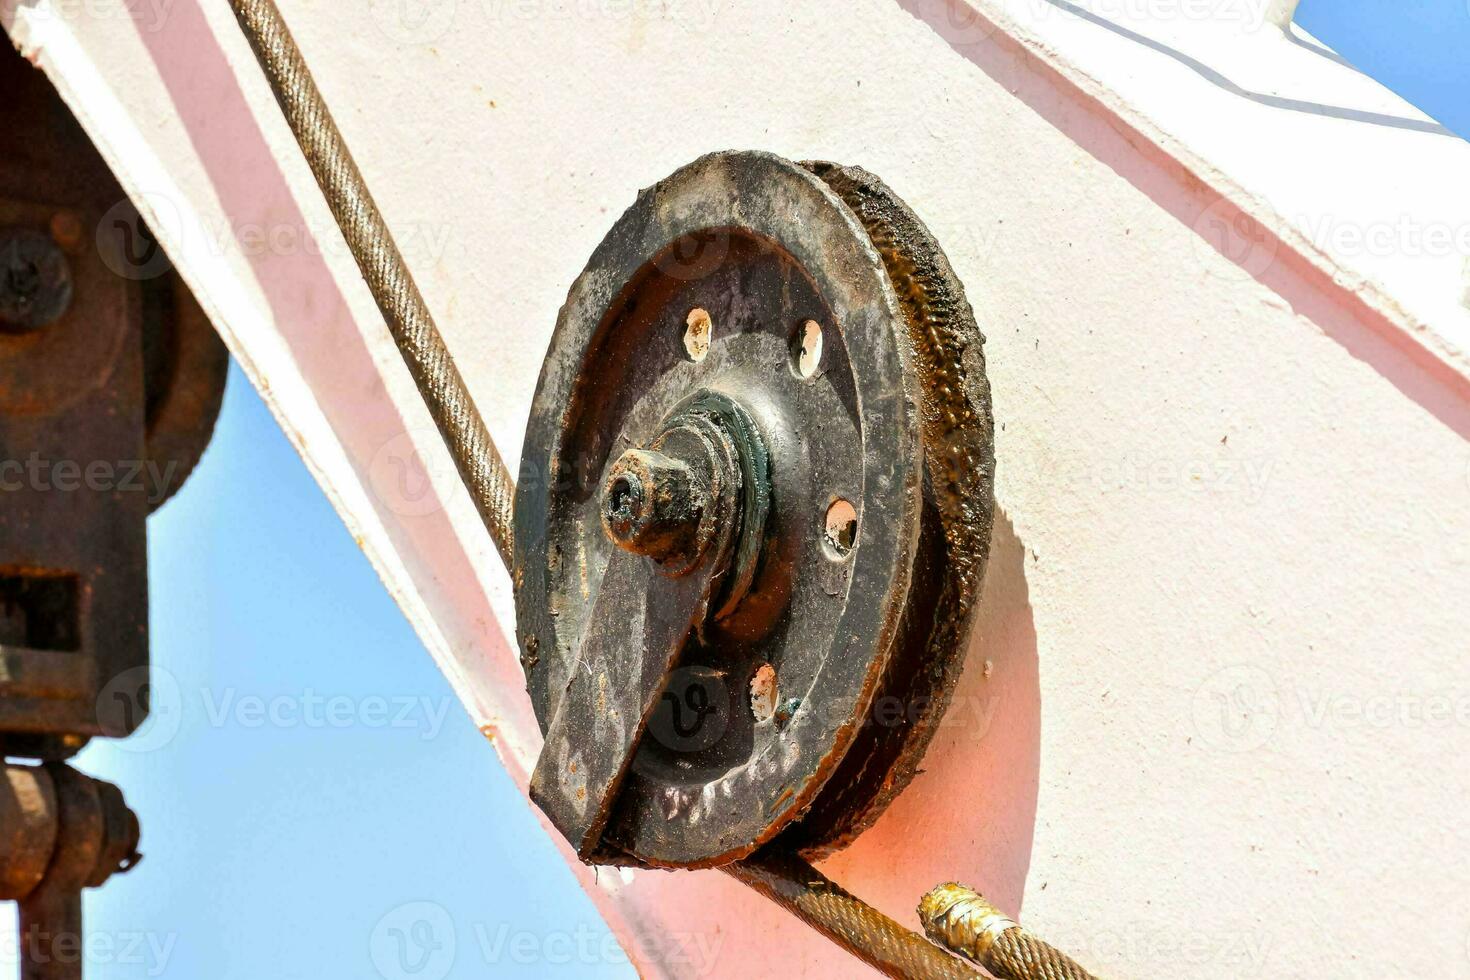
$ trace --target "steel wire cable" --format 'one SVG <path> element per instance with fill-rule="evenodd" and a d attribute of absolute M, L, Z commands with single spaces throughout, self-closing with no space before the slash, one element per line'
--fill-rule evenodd
<path fill-rule="evenodd" d="M 791 912 L 817 930 L 887 976 L 912 980 L 961 980 L 983 976 L 971 966 L 847 892 L 797 856 L 778 852 L 761 852 L 721 869 Z"/>
<path fill-rule="evenodd" d="M 1027 931 L 974 890 L 956 883 L 947 883 L 934 888 L 921 899 L 918 911 L 926 932 L 932 939 L 978 963 L 1000 980 L 1098 980 L 1094 976 L 1065 954 Z"/>
<path fill-rule="evenodd" d="M 270 0 L 231 0 L 232 8 L 360 270 L 452 456 L 456 466 L 507 569 L 513 565 L 513 481 L 478 411 L 416 284 L 275 3 Z"/>

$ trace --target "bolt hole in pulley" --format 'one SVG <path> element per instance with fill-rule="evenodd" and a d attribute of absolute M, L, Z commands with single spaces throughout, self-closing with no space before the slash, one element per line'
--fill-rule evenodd
<path fill-rule="evenodd" d="M 851 503 L 839 498 L 831 504 L 826 513 L 824 533 L 828 545 L 836 558 L 844 558 L 850 553 L 856 542 L 857 532 L 857 518 L 855 509 Z"/>
<path fill-rule="evenodd" d="M 809 856 L 839 847 L 866 827 L 911 778 L 957 677 L 988 549 L 993 503 L 992 423 L 980 332 L 958 282 L 934 239 L 914 214 L 878 179 L 858 168 L 791 162 L 763 152 L 707 155 L 641 194 L 599 246 L 561 311 L 530 415 L 522 472 L 549 476 L 520 482 L 515 513 L 518 626 L 531 697 L 547 741 L 531 782 L 534 799 L 587 860 L 669 867 L 708 867 L 735 861 L 777 837 Z M 874 709 L 896 698 L 906 710 Z"/>
<path fill-rule="evenodd" d="M 794 337 L 794 345 L 793 357 L 795 369 L 799 377 L 805 379 L 810 378 L 816 373 L 821 361 L 823 339 L 820 325 L 814 321 L 809 320 L 801 325 Z"/>
<path fill-rule="evenodd" d="M 702 361 L 708 353 L 712 339 L 713 325 L 709 312 L 702 308 L 696 308 L 689 313 L 686 321 L 684 342 L 686 351 L 691 359 L 696 362 Z"/>
<path fill-rule="evenodd" d="M 760 664 L 750 682 L 750 702 L 752 715 L 758 723 L 768 721 L 775 717 L 778 691 L 776 670 L 769 664 Z"/>

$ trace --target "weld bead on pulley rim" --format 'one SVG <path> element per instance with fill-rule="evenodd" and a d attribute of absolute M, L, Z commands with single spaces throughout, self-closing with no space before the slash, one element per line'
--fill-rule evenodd
<path fill-rule="evenodd" d="M 838 847 L 866 827 L 911 778 L 958 675 L 987 553 L 993 504 L 992 424 L 980 333 L 962 289 L 934 239 L 908 208 L 870 173 L 829 164 L 797 164 L 767 153 L 733 152 L 707 155 L 642 193 L 599 245 L 561 312 L 533 402 L 515 507 L 518 631 L 531 699 L 545 732 L 574 671 L 598 672 L 600 664 L 578 662 L 582 633 L 615 549 L 638 550 L 648 562 L 701 561 L 699 506 L 710 490 L 657 447 L 687 426 L 690 404 L 702 404 L 733 465 L 724 481 L 739 488 L 740 506 L 721 520 L 730 535 L 706 609 L 663 686 L 602 834 L 608 860 L 667 867 L 706 867 L 738 859 L 779 835 L 807 854 Z M 649 604 L 683 571 L 664 566 L 647 580 Z M 641 624 L 630 622 L 623 656 L 636 657 Z"/>

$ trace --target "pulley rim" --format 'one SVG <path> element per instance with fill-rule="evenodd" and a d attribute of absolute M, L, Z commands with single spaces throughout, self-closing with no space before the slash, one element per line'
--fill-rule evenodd
<path fill-rule="evenodd" d="M 648 281 L 696 284 L 719 269 L 747 237 L 790 257 L 823 298 L 859 391 L 862 460 L 861 529 L 875 528 L 854 551 L 845 604 L 820 674 L 821 711 L 797 703 L 763 757 L 701 784 L 680 785 L 666 772 L 635 765 L 606 836 L 633 863 L 686 868 L 737 860 L 787 828 L 815 806 L 826 829 L 788 830 L 809 850 L 851 834 L 855 825 L 819 803 L 854 745 L 875 747 L 868 721 L 874 696 L 887 684 L 892 650 L 913 646 L 905 621 L 925 502 L 924 465 L 934 454 L 923 442 L 924 365 L 915 361 L 908 310 L 894 288 L 891 267 L 855 209 L 813 170 L 765 153 L 724 153 L 704 157 L 642 194 L 606 237 L 575 284 L 561 313 L 532 407 L 516 504 L 516 600 L 524 667 L 538 719 L 545 730 L 576 649 L 577 613 L 590 603 L 600 573 L 595 554 L 569 554 L 566 546 L 597 548 L 565 530 L 587 499 L 585 485 L 598 486 L 614 444 L 588 439 L 584 413 L 596 403 L 598 381 L 587 368 L 607 369 L 612 327 L 629 308 L 648 301 Z M 685 392 L 697 384 L 747 400 L 766 428 L 779 427 L 782 408 L 764 404 L 763 378 L 732 370 L 707 374 L 680 363 Z M 842 803 L 862 822 L 888 801 L 881 789 L 863 788 Z M 739 705 L 744 705 L 744 676 L 732 679 Z M 626 409 L 607 426 L 621 428 L 635 413 Z M 889 762 L 914 754 L 888 748 Z M 591 449 L 592 463 L 568 456 Z"/>

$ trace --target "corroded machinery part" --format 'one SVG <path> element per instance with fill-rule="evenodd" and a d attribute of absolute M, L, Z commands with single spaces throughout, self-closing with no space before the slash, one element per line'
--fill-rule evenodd
<path fill-rule="evenodd" d="M 23 980 L 81 980 L 84 958 L 81 890 L 102 886 L 113 874 L 128 871 L 139 862 L 139 822 L 116 787 L 60 764 L 30 766 L 7 764 L 0 779 L 0 899 L 19 903 L 18 950 Z"/>
<path fill-rule="evenodd" d="M 203 454 L 220 408 L 228 363 L 226 348 L 51 83 L 18 52 L 0 53 L 0 130 L 8 136 L 0 150 L 0 448 L 0 478 L 5 498 L 0 523 L 0 745 L 8 756 L 58 761 L 74 755 L 92 736 L 126 737 L 148 717 L 146 518 L 178 490 Z"/>
<path fill-rule="evenodd" d="M 736 860 L 779 835 L 807 853 L 838 847 L 865 827 L 910 779 L 957 678 L 987 552 L 993 500 L 992 428 L 980 335 L 959 283 L 924 225 L 870 173 L 828 164 L 799 165 L 765 153 L 723 153 L 704 157 L 642 194 L 599 246 L 562 310 L 533 404 L 516 504 L 518 628 L 528 686 L 548 744 L 533 780 L 533 795 L 588 859 L 672 867 L 711 866 Z M 739 495 L 724 548 L 692 551 L 700 486 L 652 452 L 680 405 L 702 395 L 724 400 L 750 421 L 747 439 L 722 422 Z M 654 685 L 631 684 L 625 664 L 643 658 Z M 748 444 L 760 445 L 762 462 L 752 470 Z M 644 477 L 668 494 L 650 501 Z"/>

